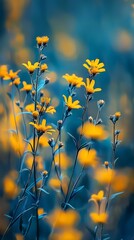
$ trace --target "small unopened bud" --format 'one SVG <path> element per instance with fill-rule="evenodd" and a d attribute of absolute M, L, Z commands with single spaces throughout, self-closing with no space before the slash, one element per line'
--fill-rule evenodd
<path fill-rule="evenodd" d="M 48 175 L 48 171 L 44 170 L 42 173 L 43 177 L 46 177 Z"/>
<path fill-rule="evenodd" d="M 114 115 L 110 115 L 110 117 L 109 117 L 111 121 L 112 121 L 115 125 L 116 121 L 118 121 L 119 117 L 120 119 L 121 113 L 120 112 L 116 112 Z"/>
<path fill-rule="evenodd" d="M 35 119 L 39 116 L 39 112 L 37 111 L 33 111 L 33 113 L 32 114 Z"/>
<path fill-rule="evenodd" d="M 54 138 L 52 138 L 48 140 L 48 144 L 52 147 L 56 146 L 55 145 L 55 143 Z"/>
<path fill-rule="evenodd" d="M 45 80 L 45 85 L 49 83 L 50 80 L 47 78 Z"/>
<path fill-rule="evenodd" d="M 43 97 L 44 94 L 43 91 L 40 91 L 40 97 Z"/>
<path fill-rule="evenodd" d="M 118 136 L 120 134 L 120 130 L 116 130 L 115 132 L 115 136 Z"/>
<path fill-rule="evenodd" d="M 105 102 L 104 100 L 99 100 L 98 102 L 97 100 L 97 105 L 100 110 L 103 106 L 104 106 Z"/>
<path fill-rule="evenodd" d="M 109 162 L 107 161 L 105 161 L 104 164 L 107 169 L 109 165 Z"/>
<path fill-rule="evenodd" d="M 62 148 L 64 146 L 63 142 L 59 142 L 59 148 Z"/>
<path fill-rule="evenodd" d="M 42 53 L 40 57 L 42 59 L 40 60 L 44 60 L 48 57 L 43 54 Z"/>
<path fill-rule="evenodd" d="M 35 90 L 32 90 L 32 96 L 35 96 Z"/>
<path fill-rule="evenodd" d="M 20 106 L 20 101 L 18 101 L 20 100 L 16 101 L 16 104 L 19 108 Z"/>
<path fill-rule="evenodd" d="M 101 118 L 97 121 L 96 125 L 101 124 L 102 124 L 102 119 Z"/>
<path fill-rule="evenodd" d="M 88 119 L 89 122 L 92 123 L 93 123 L 93 117 L 91 115 Z"/>
<path fill-rule="evenodd" d="M 57 128 L 60 132 L 63 122 L 62 120 L 58 120 L 57 123 Z"/>

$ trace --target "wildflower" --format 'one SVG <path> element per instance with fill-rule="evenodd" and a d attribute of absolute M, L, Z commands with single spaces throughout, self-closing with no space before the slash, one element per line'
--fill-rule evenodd
<path fill-rule="evenodd" d="M 42 135 L 39 140 L 39 145 L 42 147 L 49 147 L 48 141 L 48 137 L 44 135 Z"/>
<path fill-rule="evenodd" d="M 42 174 L 45 178 L 48 174 L 48 171 L 44 170 L 42 173 Z"/>
<path fill-rule="evenodd" d="M 10 70 L 9 73 L 7 73 L 3 79 L 6 80 L 11 80 L 12 81 L 16 78 L 18 78 L 18 73 L 21 71 L 19 70 L 15 72 L 12 71 L 14 70 Z"/>
<path fill-rule="evenodd" d="M 10 176 L 6 176 L 4 179 L 3 184 L 4 191 L 7 196 L 7 197 L 11 198 L 11 199 L 16 197 L 19 193 L 19 189 L 16 183 L 15 182 Z"/>
<path fill-rule="evenodd" d="M 66 80 L 69 84 L 70 85 L 74 87 L 77 87 L 78 88 L 82 86 L 83 84 L 84 86 L 83 78 L 79 77 L 74 74 L 70 75 L 68 74 L 63 75 L 63 78 L 66 79 Z"/>
<path fill-rule="evenodd" d="M 72 101 L 72 97 L 70 95 L 67 100 L 67 98 L 64 94 L 63 96 L 64 100 L 67 107 L 68 107 L 68 111 L 71 111 L 73 109 L 78 109 L 82 107 L 79 105 L 79 101 L 77 100 L 76 99 L 73 103 Z"/>
<path fill-rule="evenodd" d="M 105 68 L 102 67 L 104 67 L 104 63 L 99 63 L 100 60 L 99 59 L 91 60 L 87 59 L 86 61 L 87 62 L 82 65 L 88 70 L 89 74 L 95 75 L 100 73 L 101 72 L 105 72 Z"/>
<path fill-rule="evenodd" d="M 84 82 L 84 85 L 86 89 L 87 94 L 92 94 L 96 92 L 101 91 L 101 88 L 96 88 L 95 90 L 94 86 L 95 84 L 95 80 L 90 80 L 89 78 L 85 79 L 87 80 L 86 85 Z"/>
<path fill-rule="evenodd" d="M 4 79 L 3 78 L 8 74 L 8 69 L 7 65 L 0 65 L 0 78 Z"/>
<path fill-rule="evenodd" d="M 93 123 L 87 122 L 85 123 L 84 123 L 83 127 L 81 127 L 80 126 L 79 131 L 84 137 L 93 139 L 94 140 L 103 140 L 107 138 L 107 133 L 104 129 L 103 126 L 94 125 Z"/>
<path fill-rule="evenodd" d="M 32 84 L 27 84 L 24 80 L 23 82 L 23 88 L 20 89 L 20 91 L 26 91 L 27 93 L 32 90 Z"/>
<path fill-rule="evenodd" d="M 53 178 L 49 180 L 49 186 L 55 190 L 59 190 L 61 186 L 61 183 L 59 179 L 57 178 Z"/>
<path fill-rule="evenodd" d="M 98 223 L 102 223 L 102 224 L 106 223 L 108 218 L 108 214 L 106 213 L 98 213 L 100 214 L 96 213 L 92 212 L 94 213 L 90 213 L 90 216 L 93 222 Z"/>
<path fill-rule="evenodd" d="M 10 86 L 15 85 L 17 88 L 20 83 L 20 78 L 18 78 L 20 77 L 16 78 L 8 85 Z"/>
<path fill-rule="evenodd" d="M 44 107 L 38 104 L 37 107 L 40 113 L 47 113 L 54 114 L 56 111 L 54 107 L 55 106 L 44 106 Z"/>
<path fill-rule="evenodd" d="M 48 220 L 51 225 L 54 225 L 55 228 L 67 228 L 75 226 L 79 220 L 79 214 L 74 210 L 70 210 L 70 209 L 66 211 L 64 211 L 60 209 L 56 209 L 48 216 Z"/>
<path fill-rule="evenodd" d="M 78 240 L 82 240 L 82 232 L 76 229 L 72 228 L 66 228 L 68 229 L 63 229 L 63 230 L 52 234 L 52 237 L 51 235 L 50 240 L 72 240 L 76 239 Z"/>
<path fill-rule="evenodd" d="M 93 149 L 89 150 L 84 148 L 81 150 L 80 151 L 78 155 L 78 159 L 80 163 L 81 164 L 85 167 L 90 167 L 90 166 L 94 167 L 98 164 L 97 163 L 98 160 L 96 151 Z"/>
<path fill-rule="evenodd" d="M 36 37 L 36 41 L 39 48 L 40 47 L 43 45 L 44 46 L 48 43 L 49 39 L 48 36 L 46 36 L 38 37 L 40 36 Z"/>
<path fill-rule="evenodd" d="M 104 164 L 107 169 L 109 165 L 109 162 L 107 161 L 105 161 Z"/>
<path fill-rule="evenodd" d="M 35 70 L 35 69 L 39 68 L 39 62 L 36 62 L 33 64 L 29 61 L 28 60 L 28 64 L 23 63 L 22 65 L 26 67 L 30 74 L 32 74 Z"/>
<path fill-rule="evenodd" d="M 43 119 L 41 124 L 37 124 L 32 122 L 28 123 L 33 126 L 34 126 L 34 127 L 37 131 L 39 134 L 48 133 L 49 134 L 53 134 L 51 133 L 55 131 L 56 130 L 52 129 L 52 126 L 48 125 L 46 125 L 46 121 L 47 120 Z"/>
<path fill-rule="evenodd" d="M 45 97 L 41 97 L 41 103 L 44 104 L 48 105 L 50 103 L 51 99 L 52 98 Z"/>
<path fill-rule="evenodd" d="M 56 154 L 54 159 L 57 166 L 58 165 L 60 164 L 60 165 L 61 169 L 66 170 L 67 168 L 67 167 L 71 166 L 71 159 L 65 154 L 67 153 L 62 152 L 60 153 L 60 157 L 59 159 L 59 154 Z M 59 162 L 60 160 L 60 163 Z"/>
<path fill-rule="evenodd" d="M 99 191 L 98 194 L 92 194 L 91 196 L 91 200 L 95 200 L 99 202 L 103 199 L 104 195 L 104 191 Z"/>
<path fill-rule="evenodd" d="M 94 177 L 99 183 L 103 185 L 104 184 L 110 184 L 108 183 L 112 182 L 113 178 L 114 178 L 115 174 L 114 170 L 113 170 L 109 168 L 98 168 L 100 169 L 96 169 Z"/>
<path fill-rule="evenodd" d="M 42 64 L 40 68 L 42 73 L 46 71 L 48 68 L 47 64 Z"/>
<path fill-rule="evenodd" d="M 32 104 L 28 104 L 25 108 L 25 110 L 32 113 L 34 110 L 34 103 L 30 103 Z"/>

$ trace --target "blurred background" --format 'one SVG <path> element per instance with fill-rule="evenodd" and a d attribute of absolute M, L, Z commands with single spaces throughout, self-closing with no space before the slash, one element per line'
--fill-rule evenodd
<path fill-rule="evenodd" d="M 108 121 L 108 116 L 119 110 L 122 114 L 119 125 L 121 132 L 121 138 L 122 142 L 118 149 L 118 155 L 120 158 L 118 168 L 130 169 L 133 176 L 134 158 L 134 136 L 133 132 L 134 112 L 134 99 L 133 95 L 134 81 L 134 2 L 130 0 L 114 0 L 110 1 L 102 0 L 65 0 L 67 1 L 59 0 L 0 0 L 0 65 L 6 64 L 15 71 L 19 69 L 23 70 L 22 63 L 29 61 L 37 61 L 36 36 L 48 35 L 50 39 L 46 52 L 47 58 L 47 63 L 49 67 L 48 76 L 53 84 L 50 90 L 52 96 L 61 96 L 62 100 L 62 94 L 66 92 L 66 84 L 61 75 L 66 73 L 70 74 L 74 73 L 79 76 L 87 77 L 87 72 L 82 65 L 86 59 L 93 59 L 98 58 L 105 63 L 106 73 L 98 75 L 96 79 L 96 87 L 100 87 L 104 90 L 99 94 L 99 98 L 105 100 L 105 110 L 101 115 L 110 132 L 111 130 L 111 125 Z M 124 212 L 122 215 L 122 222 L 120 219 L 117 233 L 112 239 L 134 240 L 134 236 L 131 238 L 133 231 L 132 227 L 134 207 L 134 197 L 132 193 L 124 203 Z M 95 117 L 96 112 L 91 111 L 96 108 L 96 100 L 99 100 L 97 95 L 93 100 L 93 105 L 90 113 Z M 26 77 L 25 73 L 21 72 L 20 75 L 23 79 Z M 1 196 L 0 200 L 4 205 L 2 198 Z M 3 102 L 0 102 L 1 107 Z M 3 231 L 2 226 L 0 231 Z"/>

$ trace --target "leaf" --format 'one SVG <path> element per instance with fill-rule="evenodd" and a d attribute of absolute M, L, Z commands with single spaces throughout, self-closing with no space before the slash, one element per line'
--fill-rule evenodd
<path fill-rule="evenodd" d="M 21 162 L 20 172 L 22 172 L 23 168 L 22 170 L 23 167 L 23 163 L 24 165 L 25 158 L 27 154 L 32 154 L 32 152 L 30 151 L 25 151 L 22 157 Z"/>
<path fill-rule="evenodd" d="M 21 170 L 20 173 L 28 171 L 31 171 L 27 168 L 25 168 Z"/>
<path fill-rule="evenodd" d="M 16 114 L 16 116 L 23 115 L 23 114 L 27 114 L 32 115 L 32 113 L 30 112 L 18 112 L 20 113 Z"/>
<path fill-rule="evenodd" d="M 75 209 L 71 204 L 67 203 L 64 205 L 71 207 L 69 208 Z"/>
<path fill-rule="evenodd" d="M 27 189 L 27 191 L 30 191 L 35 185 L 34 181 L 32 184 L 31 182 L 31 184 Z M 42 177 L 38 177 L 40 178 L 36 179 L 36 183 L 38 183 L 41 179 L 42 181 Z"/>
<path fill-rule="evenodd" d="M 45 81 L 43 80 L 41 80 L 38 86 L 37 91 L 38 93 L 45 85 Z"/>
<path fill-rule="evenodd" d="M 110 196 L 110 200 L 111 200 L 120 195 L 124 193 L 125 192 L 120 192 L 113 194 Z"/>
<path fill-rule="evenodd" d="M 42 213 L 44 214 L 38 215 L 38 219 L 42 219 L 43 217 L 47 215 L 47 213 Z"/>
<path fill-rule="evenodd" d="M 80 186 L 79 187 L 74 189 L 71 195 L 71 199 L 80 191 L 84 188 L 84 185 Z"/>
<path fill-rule="evenodd" d="M 37 189 L 47 194 L 49 194 L 49 192 L 48 192 L 42 188 L 39 188 Z"/>
<path fill-rule="evenodd" d="M 75 144 L 75 146 L 77 142 L 75 137 L 71 134 L 68 132 L 67 133 L 72 139 Z"/>
<path fill-rule="evenodd" d="M 4 216 L 10 219 L 12 219 L 12 217 L 10 215 L 6 214 L 4 214 Z"/>

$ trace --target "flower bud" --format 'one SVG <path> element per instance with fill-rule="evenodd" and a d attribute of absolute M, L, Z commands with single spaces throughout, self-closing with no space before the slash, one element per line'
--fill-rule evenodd
<path fill-rule="evenodd" d="M 52 147 L 56 146 L 55 145 L 55 143 L 54 138 L 52 138 L 48 140 L 48 144 Z"/>
<path fill-rule="evenodd" d="M 57 123 L 57 128 L 60 132 L 63 122 L 62 120 L 58 120 Z"/>
<path fill-rule="evenodd" d="M 107 169 L 109 165 L 109 162 L 107 161 L 105 161 L 104 164 Z"/>
<path fill-rule="evenodd" d="M 105 102 L 104 100 L 99 100 L 98 102 L 97 100 L 97 105 L 100 110 L 103 106 L 104 106 Z"/>
<path fill-rule="evenodd" d="M 89 122 L 92 123 L 93 123 L 93 117 L 91 115 L 88 119 Z"/>
<path fill-rule="evenodd" d="M 37 111 L 33 111 L 33 113 L 32 114 L 35 119 L 39 116 L 39 112 Z"/>

